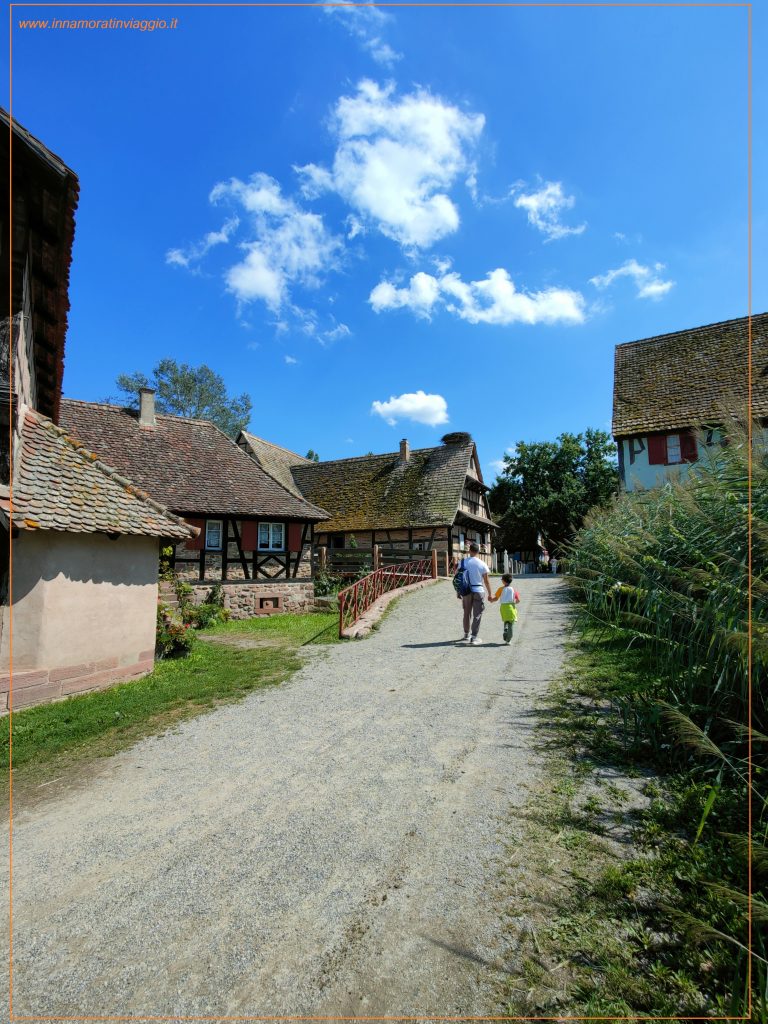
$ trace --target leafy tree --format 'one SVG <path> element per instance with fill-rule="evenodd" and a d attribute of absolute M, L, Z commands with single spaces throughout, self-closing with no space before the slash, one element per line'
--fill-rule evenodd
<path fill-rule="evenodd" d="M 310 448 L 307 453 L 305 457 L 307 459 L 314 462 L 319 462 L 320 460 L 319 454 L 314 451 L 314 450 Z"/>
<path fill-rule="evenodd" d="M 229 397 L 223 378 L 205 365 L 194 367 L 168 358 L 162 360 L 155 366 L 151 380 L 141 373 L 119 375 L 115 384 L 128 398 L 129 407 L 138 408 L 140 387 L 150 387 L 156 391 L 156 407 L 159 412 L 186 417 L 206 419 L 217 425 L 224 433 L 233 438 L 248 425 L 252 409 L 251 398 L 245 393 L 237 397 Z"/>
<path fill-rule="evenodd" d="M 489 492 L 490 508 L 500 527 L 495 539 L 498 547 L 512 550 L 530 546 L 539 531 L 551 552 L 560 553 L 581 526 L 588 511 L 594 507 L 606 505 L 619 488 L 615 446 L 609 435 L 603 431 L 588 429 L 582 434 L 563 433 L 553 442 L 518 442 L 514 454 L 504 456 L 505 467 Z"/>

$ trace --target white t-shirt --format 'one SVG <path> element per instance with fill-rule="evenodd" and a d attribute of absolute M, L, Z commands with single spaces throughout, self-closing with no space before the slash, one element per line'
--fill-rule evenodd
<path fill-rule="evenodd" d="M 500 598 L 500 603 L 505 604 L 515 604 L 515 592 L 514 587 L 510 585 L 503 588 Z"/>
<path fill-rule="evenodd" d="M 474 556 L 464 558 L 463 568 L 467 571 L 472 591 L 482 593 L 484 592 L 483 578 L 488 574 L 488 567 L 482 560 Z"/>

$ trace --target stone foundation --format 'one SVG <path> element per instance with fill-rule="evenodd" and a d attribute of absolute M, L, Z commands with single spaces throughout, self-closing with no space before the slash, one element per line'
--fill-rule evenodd
<path fill-rule="evenodd" d="M 120 666 L 116 657 L 83 664 L 47 669 L 20 670 L 13 673 L 13 709 L 17 710 L 29 706 L 63 699 L 69 696 L 107 688 L 117 683 L 135 679 L 152 671 L 154 667 L 154 649 L 139 653 L 137 662 Z M 0 714 L 9 711 L 11 676 L 6 673 L 0 677 Z"/>
<path fill-rule="evenodd" d="M 312 581 L 293 582 L 279 581 L 272 583 L 260 581 L 256 583 L 226 581 L 221 584 L 225 607 L 230 613 L 232 619 L 243 619 L 268 615 L 278 612 L 308 612 L 313 610 L 315 602 L 314 585 Z M 192 583 L 192 599 L 196 605 L 204 601 L 211 589 L 212 583 Z"/>

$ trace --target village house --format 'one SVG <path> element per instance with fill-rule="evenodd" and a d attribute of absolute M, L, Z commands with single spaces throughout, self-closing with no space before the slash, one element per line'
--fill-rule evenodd
<path fill-rule="evenodd" d="M 70 434 L 107 459 L 155 498 L 199 531 L 196 537 L 174 544 L 170 559 L 175 575 L 192 586 L 194 601 L 203 601 L 214 584 L 221 584 L 225 606 L 236 619 L 279 611 L 306 611 L 314 606 L 312 553 L 316 524 L 328 517 L 325 511 L 263 470 L 245 451 L 209 421 L 156 413 L 154 392 L 147 388 L 141 391 L 138 410 L 108 404 L 62 399 L 60 421 Z"/>
<path fill-rule="evenodd" d="M 482 557 L 491 564 L 493 524 L 476 448 L 468 433 L 447 434 L 440 446 L 411 450 L 408 440 L 401 440 L 399 452 L 314 462 L 243 431 L 239 443 L 263 469 L 292 492 L 326 509 L 330 518 L 315 533 L 316 544 L 334 551 L 343 550 L 372 551 L 375 545 L 385 554 L 418 557 L 420 552 L 435 550 L 441 553 L 440 570 L 446 572 L 451 561 L 465 553 L 473 540 L 479 544 Z"/>
<path fill-rule="evenodd" d="M 705 455 L 706 449 L 720 444 L 724 435 L 723 428 L 728 416 L 746 416 L 749 382 L 750 319 L 745 317 L 618 345 L 615 352 L 613 422 L 613 434 L 618 447 L 620 475 L 623 487 L 629 491 L 653 487 L 670 478 L 683 479 L 692 465 Z M 768 422 L 768 312 L 751 317 L 752 395 L 751 414 L 762 430 L 755 440 L 765 447 Z"/>
<path fill-rule="evenodd" d="M 40 142 L 0 110 L 0 161 L 5 176 L 4 191 L 12 195 L 12 245 L 0 247 L 0 272 L 8 315 L 0 324 L 0 612 L 0 711 L 13 704 L 14 708 L 98 688 L 148 672 L 154 665 L 159 543 L 192 537 L 197 531 L 171 514 L 58 428 L 68 307 L 68 282 L 79 184 L 73 172 Z M 13 143 L 11 184 L 7 177 L 11 131 Z M 0 224 L 3 239 L 8 239 L 10 224 Z"/>

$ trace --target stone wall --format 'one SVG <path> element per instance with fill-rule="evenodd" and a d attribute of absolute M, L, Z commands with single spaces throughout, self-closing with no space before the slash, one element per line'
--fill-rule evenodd
<path fill-rule="evenodd" d="M 246 582 L 240 583 L 228 581 L 221 584 L 225 608 L 229 610 L 232 619 L 243 619 L 273 614 L 277 612 L 308 612 L 315 608 L 314 582 L 289 582 L 283 581 L 250 583 Z M 192 600 L 197 604 L 202 603 L 210 591 L 211 583 L 192 583 Z M 280 604 L 271 601 L 275 598 L 281 598 Z"/>

